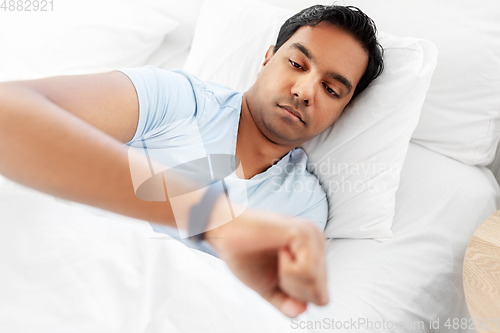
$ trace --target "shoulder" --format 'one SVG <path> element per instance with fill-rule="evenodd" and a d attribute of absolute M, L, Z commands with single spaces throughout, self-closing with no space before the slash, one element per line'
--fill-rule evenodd
<path fill-rule="evenodd" d="M 177 72 L 158 68 L 150 65 L 146 65 L 141 67 L 117 69 L 129 77 L 135 88 L 137 93 L 141 110 L 147 113 L 157 113 L 161 115 L 170 108 L 188 107 L 189 105 L 194 110 L 196 100 L 192 84 L 188 77 Z"/>
<path fill-rule="evenodd" d="M 231 107 L 239 109 L 241 106 L 241 98 L 237 98 L 243 94 L 230 88 L 216 83 L 204 80 L 199 78 L 195 75 L 187 71 L 176 69 L 171 72 L 182 76 L 189 81 L 196 95 L 204 100 L 208 99 L 212 99 L 222 108 L 227 107 Z"/>
<path fill-rule="evenodd" d="M 125 68 L 118 69 L 118 71 L 122 72 L 127 75 L 136 86 L 145 86 L 151 88 L 155 87 L 160 88 L 168 85 L 174 88 L 185 88 L 190 86 L 188 78 L 174 71 L 167 70 L 150 65 L 146 65 L 141 67 Z"/>
<path fill-rule="evenodd" d="M 130 78 L 136 89 L 139 102 L 140 117 L 137 131 L 132 141 L 149 134 L 159 136 L 173 129 L 178 133 L 183 129 L 191 128 L 195 125 L 203 127 L 216 119 L 220 122 L 227 121 L 228 117 L 238 115 L 241 108 L 242 94 L 229 88 L 203 80 L 184 70 L 168 70 L 147 65 L 142 67 L 118 69 Z"/>
<path fill-rule="evenodd" d="M 166 94 L 172 97 L 193 97 L 197 103 L 211 98 L 215 100 L 221 107 L 228 106 L 240 107 L 233 98 L 241 93 L 219 84 L 201 79 L 189 72 L 180 69 L 168 70 L 155 67 L 151 65 L 146 65 L 142 67 L 118 69 L 129 77 L 136 87 L 140 89 L 142 93 L 148 93 Z"/>
<path fill-rule="evenodd" d="M 307 155 L 303 149 L 299 148 L 294 148 L 289 154 L 288 160 L 282 160 L 276 166 L 275 177 L 273 181 L 274 190 L 288 194 L 288 199 L 293 206 L 298 207 L 294 215 L 312 220 L 317 223 L 319 228 L 323 230 L 326 223 L 328 212 L 328 204 L 326 194 L 316 176 L 307 170 Z"/>

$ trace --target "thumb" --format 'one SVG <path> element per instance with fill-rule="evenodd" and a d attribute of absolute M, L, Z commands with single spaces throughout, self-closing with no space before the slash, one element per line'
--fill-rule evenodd
<path fill-rule="evenodd" d="M 280 282 L 277 287 L 274 291 L 273 290 L 267 299 L 270 303 L 282 312 L 282 313 L 291 318 L 295 318 L 295 317 L 307 310 L 307 303 L 298 300 L 287 295 L 280 287 Z M 285 267 L 291 264 L 294 260 L 293 256 L 287 248 L 282 248 L 278 250 L 279 266 L 281 267 Z M 280 278 L 280 275 L 277 276 Z"/>

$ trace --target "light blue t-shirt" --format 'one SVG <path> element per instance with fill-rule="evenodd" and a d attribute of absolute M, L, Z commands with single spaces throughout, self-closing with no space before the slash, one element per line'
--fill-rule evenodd
<path fill-rule="evenodd" d="M 118 69 L 130 78 L 137 92 L 139 104 L 139 120 L 135 135 L 127 145 L 147 148 L 151 157 L 166 165 L 173 167 L 204 157 L 208 154 L 228 154 L 235 155 L 237 137 L 243 94 L 226 87 L 202 80 L 187 72 L 180 70 L 169 71 L 148 65 L 140 68 Z M 303 149 L 297 148 L 292 150 L 264 172 L 256 175 L 250 179 L 239 179 L 235 173 L 228 176 L 226 183 L 229 189 L 237 185 L 246 187 L 246 198 L 241 197 L 250 208 L 306 218 L 315 222 L 320 230 L 324 229 L 327 218 L 327 206 L 326 195 L 315 176 L 306 170 L 307 157 Z"/>

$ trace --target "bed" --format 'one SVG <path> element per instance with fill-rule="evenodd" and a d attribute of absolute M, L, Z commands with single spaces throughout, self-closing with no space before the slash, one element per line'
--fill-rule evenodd
<path fill-rule="evenodd" d="M 500 137 L 500 104 L 496 104 L 496 117 L 489 119 L 492 142 L 482 141 L 494 154 L 483 160 L 467 160 L 463 149 L 448 149 L 425 140 L 423 129 L 418 127 L 407 144 L 407 151 L 399 174 L 390 239 L 328 237 L 326 249 L 330 303 L 322 307 L 310 305 L 305 313 L 294 319 L 287 318 L 234 277 L 222 261 L 206 253 L 190 249 L 167 235 L 155 232 L 148 222 L 129 218 L 41 193 L 0 176 L 0 280 L 0 331 L 6 332 L 301 332 L 355 331 L 360 332 L 475 332 L 469 328 L 453 327 L 453 319 L 470 319 L 463 289 L 462 270 L 466 248 L 474 232 L 484 220 L 500 208 L 500 153 L 497 148 Z M 166 69 L 182 67 L 188 58 L 197 20 L 203 1 L 170 2 L 164 9 L 159 1 L 148 0 L 142 3 L 132 1 L 129 13 L 142 6 L 157 14 L 141 32 L 152 37 L 139 44 L 148 55 L 136 53 L 127 58 L 117 51 L 99 65 L 72 67 L 70 62 L 52 72 L 29 56 L 14 59 L 24 71 L 2 68 L 12 74 L 3 76 L 2 80 L 24 79 L 69 72 L 87 73 L 149 64 Z M 313 3 L 298 0 L 293 2 L 275 1 L 271 3 L 296 11 Z M 345 1 L 371 12 L 374 6 L 362 1 Z M 490 11 L 499 13 L 498 6 L 486 1 L 477 6 L 491 6 Z M 384 22 L 383 13 L 373 12 L 374 19 Z M 11 52 L 3 55 L 5 61 L 12 61 Z M 393 11 L 409 9 L 392 4 Z M 391 30 L 390 23 L 381 23 L 387 32 Z M 490 52 L 500 64 L 499 52 Z M 498 81 L 497 72 L 492 71 L 490 78 Z M 114 27 L 123 27 L 119 17 Z M 23 52 L 30 46 L 25 45 L 16 51 Z M 463 145 L 471 144 L 472 139 L 463 141 Z M 166 16 L 172 17 L 171 23 L 164 20 Z M 154 30 L 160 25 L 164 33 Z M 109 9 L 117 4 L 110 0 Z"/>

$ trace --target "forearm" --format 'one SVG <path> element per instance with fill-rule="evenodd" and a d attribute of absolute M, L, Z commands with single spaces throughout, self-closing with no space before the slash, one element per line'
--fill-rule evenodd
<path fill-rule="evenodd" d="M 37 93 L 19 86 L 2 83 L 0 87 L 0 174 L 20 183 L 52 195 L 94 206 L 129 216 L 176 227 L 169 201 L 143 201 L 136 197 L 131 179 L 127 147 L 117 140 L 56 105 Z"/>

